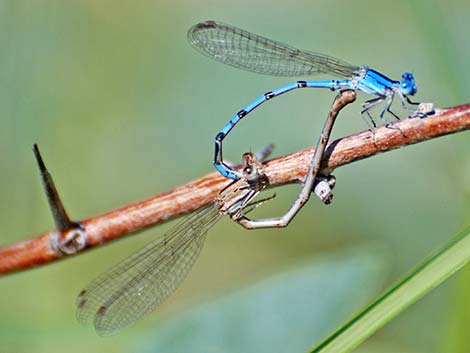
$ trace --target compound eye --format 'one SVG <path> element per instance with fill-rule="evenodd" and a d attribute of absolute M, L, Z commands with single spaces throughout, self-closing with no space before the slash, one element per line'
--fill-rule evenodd
<path fill-rule="evenodd" d="M 244 167 L 244 172 L 247 174 L 251 174 L 253 170 L 253 168 L 251 167 L 246 167 L 245 169 Z"/>

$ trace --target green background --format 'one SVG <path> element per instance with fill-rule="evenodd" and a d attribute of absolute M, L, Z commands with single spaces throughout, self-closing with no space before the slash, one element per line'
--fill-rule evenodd
<path fill-rule="evenodd" d="M 330 54 L 359 65 L 364 63 L 398 80 L 403 71 L 413 71 L 418 85 L 417 100 L 434 102 L 438 108 L 467 103 L 470 86 L 469 60 L 470 6 L 468 1 L 300 1 L 292 2 L 204 0 L 198 1 L 0 1 L 0 203 L 1 245 L 22 241 L 53 227 L 31 150 L 32 143 L 38 143 L 69 212 L 74 219 L 86 218 L 175 187 L 212 170 L 213 137 L 234 113 L 262 93 L 287 83 L 292 79 L 262 76 L 221 65 L 197 53 L 185 40 L 189 26 L 206 19 L 219 20 L 303 48 Z M 215 338 L 221 345 L 216 351 L 258 352 L 276 342 L 303 341 L 301 348 L 277 348 L 281 351 L 301 352 L 321 338 L 470 221 L 470 136 L 466 132 L 383 154 L 335 171 L 338 180 L 333 204 L 326 208 L 313 198 L 287 229 L 248 232 L 224 218 L 209 234 L 204 251 L 186 281 L 160 309 L 119 335 L 104 339 L 76 323 L 74 303 L 78 291 L 104 269 L 168 229 L 171 223 L 56 264 L 0 278 L 0 352 L 99 352 L 210 351 Z M 469 270 L 458 274 L 373 336 L 356 352 L 468 352 L 470 316 Z M 278 156 L 314 144 L 334 95 L 328 91 L 301 90 L 266 104 L 241 123 L 225 143 L 225 158 L 238 161 L 242 152 L 257 149 L 274 142 Z M 364 129 L 359 102 L 346 109 L 335 127 L 334 139 Z M 298 185 L 275 190 L 279 197 L 256 212 L 260 216 L 280 216 L 297 194 Z M 216 321 L 208 320 L 209 313 L 236 309 L 249 302 L 248 315 L 223 315 Z M 266 292 L 274 297 L 288 287 L 294 291 L 263 309 Z M 274 319 L 264 311 L 292 313 L 282 318 L 279 332 L 270 328 Z M 247 338 L 239 328 L 264 327 L 267 332 Z M 304 280 L 289 283 L 290 273 Z M 219 335 L 202 335 L 216 329 Z M 189 327 L 187 314 L 196 322 Z M 298 319 L 301 312 L 310 320 Z"/>

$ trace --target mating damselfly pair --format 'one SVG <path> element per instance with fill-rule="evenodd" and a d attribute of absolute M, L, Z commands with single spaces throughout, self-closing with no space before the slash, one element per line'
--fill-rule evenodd
<path fill-rule="evenodd" d="M 234 181 L 219 193 L 214 203 L 194 212 L 164 235 L 101 275 L 79 294 L 77 301 L 77 317 L 82 324 L 92 322 L 100 335 L 108 335 L 114 333 L 131 324 L 156 307 L 176 289 L 188 273 L 201 250 L 207 232 L 225 213 L 246 228 L 282 227 L 287 225 L 308 199 L 313 190 L 324 203 L 329 203 L 332 196 L 331 190 L 334 185 L 334 177 L 319 175 L 321 161 L 334 121 L 342 108 L 356 99 L 356 90 L 375 96 L 362 105 L 361 115 L 367 115 L 375 126 L 370 110 L 384 101 L 384 107 L 379 115 L 382 120 L 387 112 L 398 118 L 390 109 L 394 98 L 398 97 L 406 110 L 414 110 L 409 106 L 417 104 L 408 99 L 418 91 L 412 73 L 405 72 L 400 81 L 395 81 L 366 66 L 355 66 L 329 56 L 297 49 L 220 22 L 208 21 L 194 25 L 188 32 L 188 39 L 194 47 L 209 57 L 226 64 L 258 73 L 282 76 L 298 76 L 318 74 L 328 74 L 342 78 L 316 81 L 297 81 L 264 94 L 241 110 L 220 130 L 215 139 L 214 164 L 219 173 Z M 269 183 L 262 166 L 253 154 L 245 154 L 243 168 L 239 170 L 224 162 L 222 156 L 222 141 L 243 117 L 265 102 L 297 88 L 325 88 L 342 91 L 334 101 L 310 163 L 309 170 L 298 198 L 283 217 L 250 221 L 245 214 L 260 203 L 253 200 Z M 260 159 L 264 159 L 270 150 L 261 152 Z"/>

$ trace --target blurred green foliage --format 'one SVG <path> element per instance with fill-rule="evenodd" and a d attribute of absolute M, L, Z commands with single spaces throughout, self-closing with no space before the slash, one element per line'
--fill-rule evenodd
<path fill-rule="evenodd" d="M 211 170 L 213 136 L 234 113 L 261 93 L 287 83 L 289 79 L 260 76 L 220 65 L 196 53 L 185 40 L 186 30 L 196 22 L 208 19 L 220 20 L 302 48 L 328 53 L 356 64 L 367 64 L 395 78 L 408 69 L 414 73 L 419 87 L 417 100 L 434 102 L 440 108 L 469 102 L 470 76 L 467 63 L 470 56 L 469 31 L 470 4 L 465 0 L 380 2 L 367 0 L 351 2 L 322 0 L 273 3 L 269 1 L 108 1 L 0 1 L 0 162 L 2 166 L 0 194 L 2 234 L 0 245 L 21 241 L 53 227 L 31 150 L 32 143 L 38 143 L 69 211 L 75 219 L 85 218 L 174 187 Z M 362 247 L 387 263 L 388 272 L 379 279 L 373 276 L 359 288 L 350 283 L 351 294 L 343 298 L 346 306 L 369 300 L 376 287 L 392 282 L 469 221 L 470 162 L 468 133 L 461 133 L 378 156 L 335 171 L 338 180 L 334 203 L 326 208 L 312 199 L 288 229 L 248 232 L 225 219 L 210 232 L 204 251 L 185 283 L 160 309 L 120 335 L 104 339 L 74 321 L 74 301 L 78 291 L 96 275 L 152 238 L 152 232 L 164 233 L 169 224 L 60 263 L 0 279 L 0 353 L 43 352 L 129 352 L 145 341 L 149 329 L 185 312 L 192 305 L 220 296 L 308 259 Z M 360 347 L 357 352 L 467 352 L 470 345 L 466 329 L 470 323 L 469 270 L 455 277 L 406 312 Z M 226 140 L 225 157 L 238 161 L 242 152 L 274 142 L 279 155 L 314 144 L 333 97 L 332 92 L 307 90 L 282 97 L 259 109 Z M 357 103 L 345 109 L 335 128 L 334 138 L 364 129 Z M 276 190 L 278 198 L 257 211 L 258 216 L 280 215 L 296 195 L 297 185 Z M 292 319 L 286 330 L 309 332 L 304 322 Z M 332 311 L 330 315 L 340 322 L 351 313 Z M 333 287 L 342 279 L 325 269 Z M 306 312 L 325 303 L 318 301 L 305 306 Z M 308 286 L 314 286 L 318 279 L 313 275 Z"/>
<path fill-rule="evenodd" d="M 383 262 L 378 256 L 357 252 L 347 253 L 343 252 L 329 256 L 321 256 L 313 262 L 303 264 L 294 270 L 286 271 L 231 295 L 200 306 L 154 329 L 148 329 L 147 333 L 138 345 L 137 352 L 147 353 L 154 352 L 231 352 L 304 352 L 311 346 L 312 340 L 319 340 L 340 324 L 345 315 L 351 315 L 360 306 L 364 305 L 364 298 L 375 294 L 381 284 L 384 270 Z"/>

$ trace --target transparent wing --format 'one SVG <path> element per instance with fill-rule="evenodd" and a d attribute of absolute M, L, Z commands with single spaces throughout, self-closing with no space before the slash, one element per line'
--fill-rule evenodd
<path fill-rule="evenodd" d="M 208 229 L 214 225 L 221 217 L 216 206 L 212 204 L 191 214 L 170 230 L 162 237 L 153 241 L 97 278 L 85 289 L 81 291 L 77 299 L 77 318 L 80 323 L 87 324 L 93 322 L 97 333 L 101 335 L 110 335 L 132 324 L 145 314 L 151 311 L 168 297 L 180 284 L 189 272 L 202 248 Z"/>
<path fill-rule="evenodd" d="M 263 74 L 282 76 L 302 76 L 326 73 L 341 77 L 350 77 L 358 67 L 326 55 L 297 49 L 284 44 L 220 22 L 206 21 L 196 24 L 188 30 L 188 40 L 197 50 L 215 60 L 235 67 Z"/>

